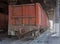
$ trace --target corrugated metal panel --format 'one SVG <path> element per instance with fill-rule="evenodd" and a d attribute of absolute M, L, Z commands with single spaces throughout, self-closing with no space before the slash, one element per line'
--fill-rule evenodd
<path fill-rule="evenodd" d="M 35 3 L 37 4 L 28 4 L 16 5 L 9 5 L 9 25 L 13 25 L 26 26 L 34 26 L 32 25 L 36 26 L 40 26 L 44 28 L 45 27 L 47 27 L 47 22 L 46 24 L 47 20 L 47 17 L 45 11 L 44 11 L 39 3 Z"/>

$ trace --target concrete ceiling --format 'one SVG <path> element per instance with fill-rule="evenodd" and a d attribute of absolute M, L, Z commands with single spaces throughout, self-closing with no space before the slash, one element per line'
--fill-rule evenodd
<path fill-rule="evenodd" d="M 7 0 L 0 0 L 0 12 L 6 14 L 8 13 L 8 5 Z"/>
<path fill-rule="evenodd" d="M 48 10 L 55 7 L 56 3 L 56 0 L 31 0 L 29 1 L 35 2 L 35 1 L 40 3 L 45 10 Z M 0 12 L 6 13 L 7 15 L 8 11 L 8 5 L 10 4 L 9 0 L 0 0 Z M 29 2 L 30 3 L 28 0 L 24 1 L 26 0 L 20 0 L 18 1 L 17 2 L 21 1 L 19 2 L 22 2 L 20 4 L 24 2 L 27 3 Z M 11 1 L 12 0 L 10 0 L 10 1 Z M 20 3 L 18 3 L 18 4 L 19 4 Z"/>

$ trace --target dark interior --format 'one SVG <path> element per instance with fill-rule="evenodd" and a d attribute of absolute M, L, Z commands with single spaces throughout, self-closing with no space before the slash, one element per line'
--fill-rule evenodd
<path fill-rule="evenodd" d="M 6 15 L 8 15 L 8 5 L 12 3 L 12 4 L 16 5 L 17 4 L 18 5 L 23 4 L 36 3 L 36 2 L 40 3 L 45 10 L 49 10 L 50 8 L 54 8 L 56 5 L 56 0 L 16 0 L 18 1 L 14 0 L 10 1 L 12 0 L 0 0 L 0 13 L 2 13 Z M 8 31 L 8 20 L 7 22 L 7 27 L 6 27 Z"/>

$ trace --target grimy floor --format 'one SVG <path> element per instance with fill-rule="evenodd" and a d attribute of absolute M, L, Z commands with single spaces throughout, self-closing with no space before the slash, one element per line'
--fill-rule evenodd
<path fill-rule="evenodd" d="M 56 37 L 51 37 L 49 31 L 46 31 L 46 32 L 34 40 L 24 41 L 11 39 L 9 38 L 5 38 L 1 40 L 3 41 L 0 41 L 0 44 L 59 44 L 60 42 L 59 43 L 60 39 L 60 38 Z"/>

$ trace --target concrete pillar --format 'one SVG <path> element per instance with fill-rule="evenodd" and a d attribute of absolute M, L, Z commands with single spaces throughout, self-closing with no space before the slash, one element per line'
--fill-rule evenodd
<path fill-rule="evenodd" d="M 56 34 L 54 36 L 60 37 L 60 0 L 55 1 L 57 2 L 56 5 L 55 12 L 54 10 L 55 16 L 54 23 L 54 27 Z"/>

